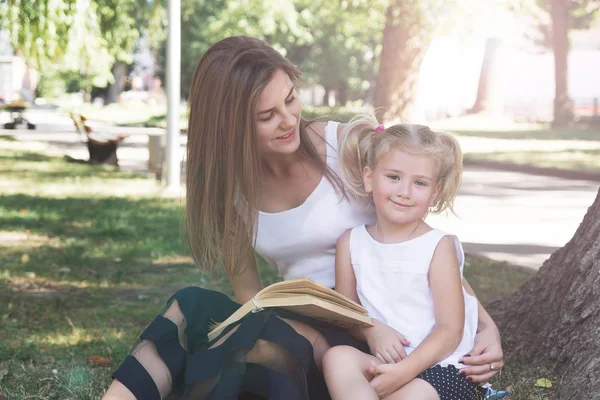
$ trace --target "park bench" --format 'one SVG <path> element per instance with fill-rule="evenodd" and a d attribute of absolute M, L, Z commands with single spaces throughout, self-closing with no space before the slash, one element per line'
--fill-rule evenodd
<path fill-rule="evenodd" d="M 118 136 L 107 134 L 103 134 L 93 131 L 92 127 L 87 122 L 87 118 L 80 114 L 71 113 L 70 116 L 74 123 L 76 130 L 82 139 L 86 142 L 89 154 L 89 160 L 86 161 L 73 159 L 72 157 L 67 157 L 68 160 L 74 162 L 85 162 L 91 164 L 104 164 L 118 166 L 117 149 L 120 143 L 129 136 L 124 135 Z"/>

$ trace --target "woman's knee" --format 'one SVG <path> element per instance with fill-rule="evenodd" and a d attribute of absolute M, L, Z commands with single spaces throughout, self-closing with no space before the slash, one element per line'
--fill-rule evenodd
<path fill-rule="evenodd" d="M 172 302 L 177 301 L 184 318 L 197 320 L 201 324 L 207 324 L 210 320 L 217 321 L 223 321 L 241 306 L 232 300 L 224 293 L 195 286 L 189 286 L 179 290 L 173 295 L 169 301 L 169 306 Z"/>

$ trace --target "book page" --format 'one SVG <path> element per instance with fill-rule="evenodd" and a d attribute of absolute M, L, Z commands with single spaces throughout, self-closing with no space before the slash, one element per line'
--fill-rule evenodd
<path fill-rule="evenodd" d="M 273 284 L 262 290 L 257 294 L 257 298 L 263 299 L 272 297 L 280 293 L 285 295 L 288 293 L 293 293 L 310 294 L 330 301 L 358 312 L 366 313 L 366 310 L 359 304 L 349 299 L 345 296 L 331 289 L 317 283 L 307 278 L 297 278 Z"/>

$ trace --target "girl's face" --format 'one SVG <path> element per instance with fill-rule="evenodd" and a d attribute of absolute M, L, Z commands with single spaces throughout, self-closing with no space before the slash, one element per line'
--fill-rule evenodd
<path fill-rule="evenodd" d="M 299 130 L 300 118 L 302 105 L 296 91 L 293 83 L 287 74 L 279 68 L 274 74 L 270 82 L 260 95 L 257 103 L 256 118 L 257 145 L 259 153 L 263 156 L 294 153 L 298 148 L 300 143 Z"/>
<path fill-rule="evenodd" d="M 373 170 L 368 167 L 364 168 L 363 176 L 366 192 L 371 193 L 376 210 L 378 220 L 382 218 L 394 224 L 408 224 L 424 217 L 434 202 L 440 188 L 437 182 L 437 172 L 438 166 L 436 161 L 433 157 L 425 155 L 414 155 L 398 150 L 392 149 L 379 161 Z"/>

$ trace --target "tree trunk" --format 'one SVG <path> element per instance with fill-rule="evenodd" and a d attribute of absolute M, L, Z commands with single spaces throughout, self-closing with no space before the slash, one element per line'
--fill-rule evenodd
<path fill-rule="evenodd" d="M 323 102 L 323 106 L 328 107 L 329 107 L 330 89 L 329 87 L 324 87 Z"/>
<path fill-rule="evenodd" d="M 342 106 L 340 107 L 345 107 L 348 101 L 348 86 L 347 82 L 343 81 L 339 81 L 337 85 L 336 100 L 337 105 Z"/>
<path fill-rule="evenodd" d="M 472 114 L 486 111 L 497 112 L 501 112 L 500 92 L 501 88 L 498 81 L 500 77 L 500 66 L 498 56 L 499 56 L 500 42 L 499 38 L 489 38 L 486 40 L 485 51 L 479 80 L 477 97 L 471 110 Z"/>
<path fill-rule="evenodd" d="M 124 85 L 124 80 L 127 70 L 127 64 L 120 61 L 116 61 L 113 66 L 112 72 L 114 79 L 114 83 L 109 85 L 106 97 L 105 104 L 106 105 L 116 102 L 123 89 Z"/>
<path fill-rule="evenodd" d="M 558 399 L 600 399 L 600 190 L 594 202 L 589 209 L 573 238 L 562 248 L 553 253 L 536 275 L 527 282 L 516 292 L 502 301 L 493 303 L 487 308 L 501 330 L 505 351 L 522 361 L 532 365 L 545 365 L 564 378 L 558 388 Z"/>
<path fill-rule="evenodd" d="M 394 118 L 403 119 L 405 110 L 415 101 L 419 73 L 422 60 L 430 42 L 429 34 L 425 28 L 419 0 L 393 0 L 386 13 L 386 21 L 383 33 L 382 49 L 376 83 L 374 104 L 377 117 L 381 120 L 388 120 Z"/>
<path fill-rule="evenodd" d="M 552 22 L 552 40 L 554 53 L 555 69 L 555 90 L 553 127 L 558 128 L 568 126 L 573 120 L 573 108 L 568 89 L 568 63 L 567 63 L 569 48 L 568 38 L 569 24 L 569 0 L 552 0 L 551 14 Z"/>

